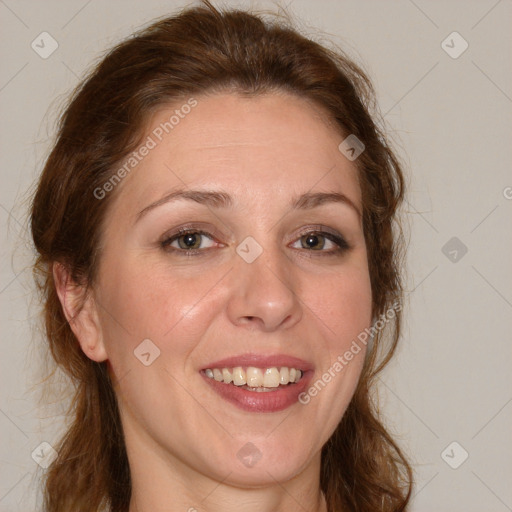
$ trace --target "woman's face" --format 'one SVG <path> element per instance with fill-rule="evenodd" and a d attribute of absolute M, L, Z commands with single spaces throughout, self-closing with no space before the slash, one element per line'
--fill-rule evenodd
<path fill-rule="evenodd" d="M 319 472 L 320 450 L 338 424 L 354 392 L 364 360 L 364 346 L 349 362 L 344 355 L 371 320 L 371 290 L 361 216 L 361 195 L 355 165 L 337 149 L 343 138 L 308 101 L 290 95 L 277 93 L 248 98 L 233 94 L 195 97 L 194 101 L 159 110 L 152 118 L 137 160 L 119 185 L 105 221 L 102 254 L 94 295 L 99 321 L 98 339 L 104 348 L 118 399 L 130 462 L 138 460 L 136 471 L 143 471 L 142 466 L 179 470 L 181 474 L 197 474 L 236 485 L 257 486 L 289 479 L 312 468 Z M 302 370 L 302 379 L 285 386 L 294 370 Z M 316 397 L 306 394 L 318 380 Z M 237 385 L 215 380 L 235 378 Z M 265 383 L 268 391 L 251 390 Z M 341 200 L 315 194 L 337 194 Z M 242 386 L 249 377 L 252 389 Z"/>

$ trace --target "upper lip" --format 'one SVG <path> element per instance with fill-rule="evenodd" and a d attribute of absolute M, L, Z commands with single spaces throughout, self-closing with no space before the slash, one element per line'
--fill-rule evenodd
<path fill-rule="evenodd" d="M 289 367 L 306 371 L 313 369 L 313 365 L 306 361 L 297 357 L 284 354 L 264 355 L 249 353 L 228 357 L 220 360 L 216 360 L 201 369 L 225 368 L 244 367 L 257 367 L 261 368 L 282 367 Z"/>

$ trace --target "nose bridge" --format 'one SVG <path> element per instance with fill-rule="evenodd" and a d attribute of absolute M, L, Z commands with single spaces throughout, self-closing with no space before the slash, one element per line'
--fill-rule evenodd
<path fill-rule="evenodd" d="M 274 240 L 274 233 L 268 230 L 266 234 L 258 236 L 262 244 L 254 237 L 250 236 L 245 238 L 236 248 L 237 256 L 233 277 L 234 281 L 234 289 L 230 301 L 230 313 L 232 321 L 238 324 L 250 321 L 258 323 L 266 330 L 277 329 L 282 323 L 289 327 L 299 321 L 301 316 L 301 310 L 298 292 L 299 283 L 295 277 L 291 262 L 280 247 Z"/>

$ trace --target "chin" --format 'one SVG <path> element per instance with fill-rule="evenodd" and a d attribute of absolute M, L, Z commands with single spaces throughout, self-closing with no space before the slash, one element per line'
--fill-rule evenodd
<path fill-rule="evenodd" d="M 261 463 L 251 468 L 242 467 L 238 464 L 234 463 L 230 469 L 231 473 L 227 479 L 225 474 L 220 478 L 221 482 L 224 478 L 224 482 L 236 487 L 243 488 L 252 488 L 257 489 L 275 485 L 277 482 L 284 483 L 291 480 L 301 472 L 302 468 L 291 461 L 286 461 L 281 465 L 277 467 L 273 464 L 265 464 Z"/>
<path fill-rule="evenodd" d="M 266 437 L 261 437 L 257 439 L 245 439 L 241 442 L 236 442 L 236 449 L 231 452 L 231 463 L 224 466 L 226 470 L 231 472 L 227 480 L 233 485 L 241 487 L 251 487 L 256 488 L 271 485 L 275 485 L 276 481 L 285 482 L 292 479 L 302 471 L 311 461 L 312 456 L 309 445 L 303 441 L 290 442 L 290 439 L 280 441 L 276 438 Z M 304 451 L 307 446 L 308 452 Z"/>

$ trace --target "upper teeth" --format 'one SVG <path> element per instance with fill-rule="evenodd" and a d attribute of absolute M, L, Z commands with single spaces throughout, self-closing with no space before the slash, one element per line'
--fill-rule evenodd
<path fill-rule="evenodd" d="M 232 382 L 237 386 L 242 386 L 275 388 L 281 385 L 298 382 L 302 376 L 302 371 L 294 368 L 282 367 L 279 369 L 275 367 L 262 369 L 254 367 L 249 367 L 245 370 L 241 367 L 235 367 L 231 369 L 227 368 L 218 369 L 218 368 L 204 370 L 207 376 L 221 382 L 228 384 Z"/>

